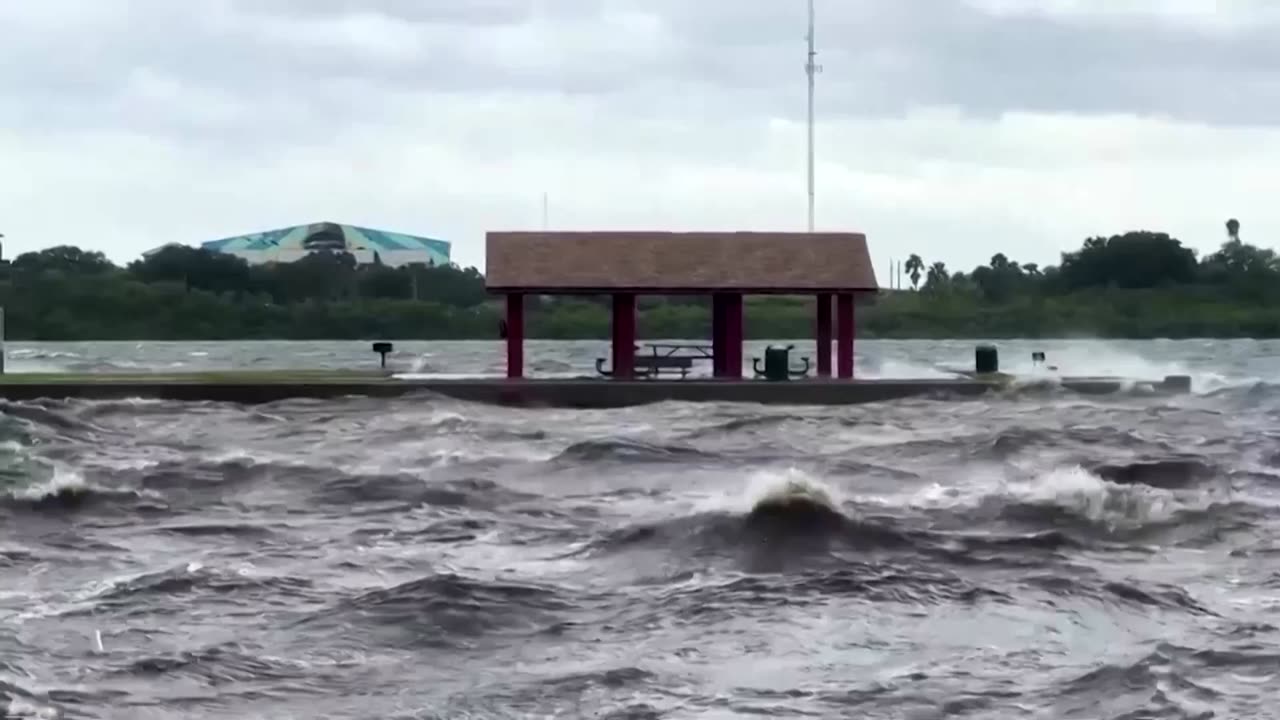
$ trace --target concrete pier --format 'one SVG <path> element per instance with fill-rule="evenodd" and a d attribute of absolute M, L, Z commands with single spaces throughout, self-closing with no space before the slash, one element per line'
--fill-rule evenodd
<path fill-rule="evenodd" d="M 1131 389 L 1140 392 L 1171 394 L 1189 392 L 1191 383 L 1186 376 L 1171 376 L 1154 382 L 1102 377 L 1057 378 L 1033 383 L 999 375 L 986 378 L 876 380 L 808 379 L 785 382 L 726 380 L 518 379 L 490 378 L 426 380 L 398 379 L 388 373 L 316 372 L 270 372 L 106 375 L 8 374 L 0 377 L 0 398 L 11 400 L 82 398 L 93 399 L 157 398 L 184 401 L 208 401 L 253 404 L 296 398 L 326 399 L 349 396 L 392 397 L 423 393 L 488 404 L 534 407 L 587 408 L 618 408 L 666 401 L 751 403 L 799 405 L 845 405 L 887 401 L 911 397 L 957 398 L 1054 390 L 1093 395 L 1117 393 Z"/>

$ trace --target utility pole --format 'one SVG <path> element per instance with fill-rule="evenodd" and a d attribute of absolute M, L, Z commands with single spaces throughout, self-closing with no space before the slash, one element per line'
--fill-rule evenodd
<path fill-rule="evenodd" d="M 548 229 L 549 204 L 548 197 L 548 193 L 544 190 L 542 197 L 542 229 L 545 233 Z"/>
<path fill-rule="evenodd" d="M 808 84 L 807 157 L 808 213 L 808 230 L 811 234 L 814 230 L 815 186 L 815 172 L 814 168 L 815 156 L 814 109 L 815 75 L 823 69 L 815 63 L 816 54 L 815 45 L 815 15 L 814 0 L 808 0 L 807 60 L 805 66 Z"/>

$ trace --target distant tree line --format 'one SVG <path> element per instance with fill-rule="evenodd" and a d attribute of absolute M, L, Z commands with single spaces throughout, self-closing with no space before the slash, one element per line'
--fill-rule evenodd
<path fill-rule="evenodd" d="M 1015 293 L 1065 294 L 1080 290 L 1104 288 L 1129 289 L 1186 288 L 1190 286 L 1215 287 L 1226 290 L 1239 299 L 1261 299 L 1280 296 L 1280 289 L 1274 281 L 1280 278 L 1280 266 L 1274 251 L 1247 244 L 1240 239 L 1238 220 L 1227 220 L 1228 239 L 1216 252 L 1198 260 L 1195 250 L 1183 246 L 1180 241 L 1164 233 L 1142 231 L 1086 239 L 1080 249 L 1062 254 L 1060 265 L 1041 268 L 1035 263 L 1019 264 L 998 252 L 987 265 L 977 267 L 970 273 L 950 273 L 944 263 L 936 262 L 926 267 L 919 255 L 912 254 L 904 265 L 913 288 L 936 294 L 958 291 L 976 293 L 989 302 L 1005 302 Z M 924 285 L 919 286 L 923 271 Z"/>
<path fill-rule="evenodd" d="M 915 293 L 897 293 L 881 306 L 874 331 L 883 336 L 1050 336 L 1093 335 L 1115 337 L 1280 337 L 1280 261 L 1273 250 L 1242 242 L 1238 219 L 1226 221 L 1227 240 L 1214 252 L 1202 257 L 1166 233 L 1143 231 L 1087 238 L 1078 250 L 1062 253 L 1060 263 L 1042 268 L 1034 263 L 1019 263 L 1000 253 L 970 272 L 951 272 L 941 261 L 928 264 L 918 255 L 911 255 L 903 265 Z"/>
<path fill-rule="evenodd" d="M 252 265 L 234 256 L 174 245 L 119 268 L 99 252 L 63 245 L 21 255 L 0 266 L 0 305 L 5 306 L 7 338 L 45 340 L 274 339 L 497 339 L 502 307 L 486 290 L 479 270 L 454 266 L 358 264 L 347 252 L 316 251 L 293 263 Z M 1165 233 L 1142 231 L 1086 239 L 1078 250 L 1063 253 L 1057 266 L 1015 262 L 1001 252 L 969 272 L 951 272 L 943 262 L 928 263 L 914 254 L 904 264 L 912 290 L 883 292 L 874 304 L 859 311 L 859 334 L 872 337 L 1041 337 L 1052 336 L 1159 337 L 1280 337 L 1280 262 L 1273 251 L 1242 242 L 1239 222 L 1230 220 L 1227 241 L 1205 258 Z M 529 303 L 529 335 L 546 338 L 601 338 L 609 332 L 608 298 L 535 298 Z M 642 298 L 639 330 L 646 337 L 707 337 L 710 323 L 705 298 Z M 812 334 L 812 298 L 749 298 L 746 323 L 749 336 L 760 338 L 803 338 Z"/>

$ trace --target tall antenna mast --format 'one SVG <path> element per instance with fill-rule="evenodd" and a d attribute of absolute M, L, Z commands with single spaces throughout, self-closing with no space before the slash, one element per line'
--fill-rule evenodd
<path fill-rule="evenodd" d="M 816 53 L 815 48 L 815 19 L 814 0 L 808 0 L 808 8 L 807 61 L 805 67 L 808 83 L 808 120 L 807 131 L 808 135 L 807 156 L 808 212 L 808 230 L 811 234 L 814 229 L 815 187 L 814 156 L 814 105 L 815 77 L 816 73 L 821 72 L 821 66 L 815 64 Z"/>

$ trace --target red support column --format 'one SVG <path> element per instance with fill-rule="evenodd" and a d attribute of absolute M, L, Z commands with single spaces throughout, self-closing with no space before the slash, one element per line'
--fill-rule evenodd
<path fill-rule="evenodd" d="M 523 378 L 524 350 L 524 309 L 523 304 L 524 296 L 520 293 L 507 293 L 506 298 L 506 331 L 507 353 L 507 378 Z"/>
<path fill-rule="evenodd" d="M 850 379 L 854 377 L 854 330 L 855 326 L 854 309 L 854 297 L 852 293 L 839 293 L 836 298 L 837 304 L 836 312 L 837 316 L 837 373 L 839 378 Z"/>
<path fill-rule="evenodd" d="M 726 324 L 727 318 L 725 296 L 718 293 L 712 295 L 712 343 L 713 365 L 713 377 L 719 378 L 725 376 L 726 360 L 728 351 L 727 346 Z"/>
<path fill-rule="evenodd" d="M 612 298 L 612 366 L 613 376 L 617 378 L 634 378 L 634 365 L 636 334 L 636 296 L 631 293 L 615 293 Z"/>
<path fill-rule="evenodd" d="M 849 307 L 849 338 L 848 342 L 849 348 L 849 376 L 851 379 L 856 377 L 856 343 L 857 329 L 856 331 L 857 315 L 856 311 L 857 303 L 857 296 L 850 294 Z"/>
<path fill-rule="evenodd" d="M 830 377 L 832 373 L 831 365 L 833 324 L 832 311 L 832 296 L 828 293 L 821 293 L 816 296 L 816 332 L 817 376 L 822 377 Z"/>
<path fill-rule="evenodd" d="M 725 362 L 723 369 L 725 377 L 741 379 L 743 363 L 744 321 L 744 309 L 743 296 L 738 293 L 725 295 L 724 303 L 726 347 Z"/>

